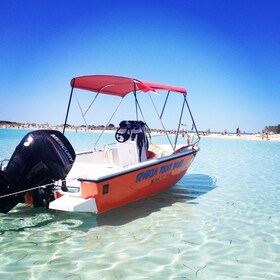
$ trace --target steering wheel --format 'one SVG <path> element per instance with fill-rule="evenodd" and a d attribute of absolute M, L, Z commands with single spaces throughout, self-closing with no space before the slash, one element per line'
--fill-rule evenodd
<path fill-rule="evenodd" d="M 123 143 L 125 142 L 130 138 L 131 132 L 128 128 L 120 128 L 116 131 L 115 136 L 116 141 L 121 142 L 119 143 Z M 119 131 L 122 130 L 122 132 Z"/>

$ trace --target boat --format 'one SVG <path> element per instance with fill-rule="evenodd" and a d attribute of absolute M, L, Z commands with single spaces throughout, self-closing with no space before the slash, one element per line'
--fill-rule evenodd
<path fill-rule="evenodd" d="M 176 184 L 186 173 L 199 150 L 199 135 L 187 98 L 187 90 L 182 87 L 149 82 L 127 77 L 108 75 L 90 75 L 76 77 L 71 80 L 71 90 L 62 132 L 58 130 L 35 130 L 28 133 L 17 146 L 10 160 L 5 164 L 1 164 L 0 179 L 0 211 L 6 214 L 19 203 L 25 203 L 34 207 L 42 207 L 61 211 L 80 212 L 86 212 L 99 214 L 138 200 L 154 195 Z M 127 119 L 120 119 L 115 131 L 115 141 L 98 148 L 95 142 L 91 150 L 75 153 L 74 149 L 65 134 L 74 94 L 77 98 L 76 90 L 83 93 L 87 91 L 93 97 L 88 107 L 84 111 L 78 102 L 83 119 L 87 125 L 85 117 L 92 108 L 98 98 L 107 97 L 116 98 L 120 100 L 96 142 L 103 136 L 105 131 L 123 102 L 128 96 L 132 97 L 134 110 L 133 116 Z M 144 112 L 148 104 L 148 99 L 161 127 L 157 134 L 152 133 L 145 119 Z M 178 123 L 171 123 L 178 128 L 171 132 L 163 122 L 164 119 L 170 121 L 172 116 L 165 117 L 165 112 L 171 96 L 176 96 L 181 103 L 171 103 L 171 115 L 178 113 Z M 168 145 L 153 144 L 153 135 L 167 138 Z M 192 128 L 189 132 L 185 128 L 185 118 Z M 178 144 L 180 135 L 186 136 L 183 144 Z M 109 106 L 107 102 L 104 106 L 104 111 Z M 143 105 L 140 98 L 146 98 Z M 162 99 L 162 103 L 157 102 L 158 97 Z M 125 104 L 125 114 L 128 111 Z"/>

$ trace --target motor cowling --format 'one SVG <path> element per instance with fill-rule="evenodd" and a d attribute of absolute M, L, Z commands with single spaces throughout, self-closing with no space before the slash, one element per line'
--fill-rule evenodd
<path fill-rule="evenodd" d="M 29 133 L 25 136 L 16 148 L 5 170 L 0 172 L 0 211 L 3 213 L 7 213 L 20 202 L 23 202 L 25 193 L 24 190 L 38 186 L 49 184 L 51 185 L 42 189 L 37 189 L 30 191 L 33 201 L 33 206 L 41 206 L 48 207 L 48 200 L 52 200 L 52 188 L 51 183 L 58 180 L 64 180 L 71 169 L 75 159 L 75 152 L 72 146 L 66 137 L 61 132 L 54 130 L 37 130 Z"/>

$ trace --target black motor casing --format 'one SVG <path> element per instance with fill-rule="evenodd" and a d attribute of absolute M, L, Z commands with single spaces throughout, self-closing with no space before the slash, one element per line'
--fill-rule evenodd
<path fill-rule="evenodd" d="M 22 140 L 16 148 L 4 172 L 0 172 L 0 198 L 0 210 L 2 213 L 6 213 L 12 209 L 15 205 L 23 200 L 25 192 L 15 195 L 3 197 L 3 195 L 23 191 L 33 187 L 51 183 L 54 181 L 65 179 L 71 168 L 75 160 L 75 152 L 72 146 L 66 137 L 61 132 L 54 130 L 37 130 L 27 134 Z"/>

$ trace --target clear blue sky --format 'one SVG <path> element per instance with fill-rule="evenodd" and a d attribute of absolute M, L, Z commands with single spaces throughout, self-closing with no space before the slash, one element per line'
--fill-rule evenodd
<path fill-rule="evenodd" d="M 260 131 L 265 125 L 276 125 L 280 123 L 280 0 L 184 0 L 180 1 L 150 0 L 137 1 L 51 0 L 32 1 L 0 0 L 1 7 L 0 26 L 0 72 L 0 120 L 57 124 L 63 123 L 70 90 L 69 83 L 72 77 L 91 74 L 110 74 L 133 77 L 145 80 L 187 87 L 189 101 L 199 129 L 204 130 L 209 128 L 213 131 L 234 131 L 239 126 L 241 131 L 252 132 Z M 99 115 L 95 124 L 105 123 Z"/>

